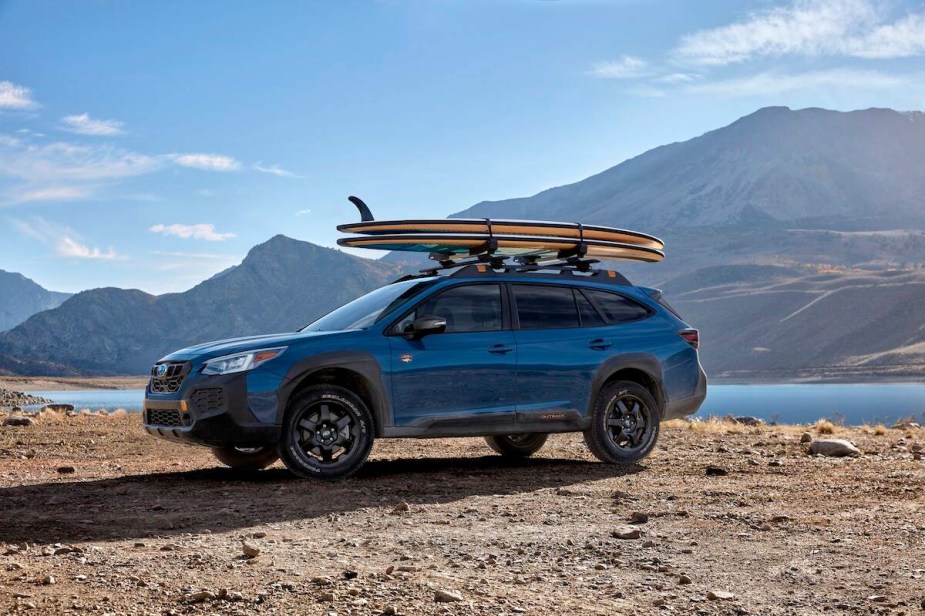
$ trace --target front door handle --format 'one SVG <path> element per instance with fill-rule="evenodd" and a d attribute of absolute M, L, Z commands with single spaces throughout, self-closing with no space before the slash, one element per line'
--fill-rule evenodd
<path fill-rule="evenodd" d="M 612 346 L 613 344 L 601 338 L 597 338 L 590 341 L 588 345 L 590 349 L 595 350 L 605 350 Z"/>
<path fill-rule="evenodd" d="M 487 352 L 498 355 L 502 355 L 510 352 L 514 350 L 513 346 L 509 346 L 504 344 L 496 344 L 489 348 Z"/>

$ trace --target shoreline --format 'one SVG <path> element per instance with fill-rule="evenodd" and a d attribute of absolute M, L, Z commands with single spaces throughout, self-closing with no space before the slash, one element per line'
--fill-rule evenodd
<path fill-rule="evenodd" d="M 144 389 L 149 381 L 149 376 L 99 376 L 77 377 L 31 376 L 0 376 L 0 387 L 17 391 L 71 391 L 94 390 L 121 390 Z"/>

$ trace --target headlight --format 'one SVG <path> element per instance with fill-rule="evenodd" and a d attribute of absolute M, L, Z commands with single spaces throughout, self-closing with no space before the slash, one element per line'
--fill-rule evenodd
<path fill-rule="evenodd" d="M 212 359 L 206 362 L 201 372 L 207 375 L 219 375 L 235 373 L 250 370 L 280 355 L 285 351 L 287 347 L 267 349 L 256 350 Z"/>

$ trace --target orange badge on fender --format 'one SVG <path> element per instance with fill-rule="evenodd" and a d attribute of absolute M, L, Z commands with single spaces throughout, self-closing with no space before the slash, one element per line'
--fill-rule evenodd
<path fill-rule="evenodd" d="M 413 357 L 410 353 L 405 353 L 400 356 L 400 360 L 404 363 L 411 363 Z"/>

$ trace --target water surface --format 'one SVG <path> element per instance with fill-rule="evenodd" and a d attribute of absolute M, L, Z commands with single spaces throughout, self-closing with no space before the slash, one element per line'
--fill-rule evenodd
<path fill-rule="evenodd" d="M 904 383 L 866 384 L 757 384 L 747 385 L 717 384 L 709 386 L 707 399 L 697 416 L 718 415 L 748 415 L 782 423 L 809 423 L 821 418 L 836 419 L 850 425 L 880 422 L 890 424 L 901 418 L 913 416 L 920 422 L 925 421 L 925 383 Z M 113 410 L 121 408 L 131 411 L 141 411 L 144 394 L 144 390 L 84 390 L 80 391 L 33 391 L 27 392 L 62 403 L 73 404 L 78 410 L 83 408 Z"/>

